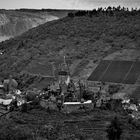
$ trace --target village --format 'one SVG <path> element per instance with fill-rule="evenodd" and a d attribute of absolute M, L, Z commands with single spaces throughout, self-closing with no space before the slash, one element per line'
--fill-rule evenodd
<path fill-rule="evenodd" d="M 130 116 L 135 119 L 140 119 L 140 104 L 139 100 L 138 100 L 124 96 L 121 90 L 124 88 L 123 85 L 117 84 L 111 84 L 100 82 L 96 82 L 92 85 L 91 82 L 86 82 L 79 79 L 78 81 L 74 81 L 70 75 L 70 72 L 64 56 L 64 61 L 59 72 L 59 76 L 57 80 L 51 83 L 46 87 L 41 90 L 35 88 L 24 91 L 20 91 L 20 89 L 18 89 L 18 82 L 14 79 L 12 75 L 9 75 L 9 78 L 2 81 L 1 80 L 0 89 L 0 102 L 1 106 L 4 106 L 8 112 L 13 112 L 11 111 L 17 110 L 22 112 L 26 112 L 32 108 L 33 108 L 38 105 L 44 108 L 49 111 L 51 110 L 58 111 L 68 114 L 74 112 L 83 111 L 87 110 L 91 111 L 97 108 L 105 110 L 114 110 L 114 111 L 118 109 L 122 110 Z M 4 114 L 1 110 L 1 115 L 3 116 Z"/>

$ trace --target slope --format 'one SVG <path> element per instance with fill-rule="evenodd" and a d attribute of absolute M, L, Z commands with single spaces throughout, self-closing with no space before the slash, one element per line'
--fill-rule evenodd
<path fill-rule="evenodd" d="M 31 28 L 35 27 L 39 25 L 49 21 L 58 19 L 66 16 L 69 11 L 65 10 L 51 10 L 43 9 L 45 10 L 29 9 L 21 9 L 17 10 L 0 10 L 0 41 L 3 41 L 5 39 L 19 35 Z"/>
<path fill-rule="evenodd" d="M 45 64 L 46 62 L 52 63 L 56 66 L 62 59 L 65 54 L 69 61 L 70 67 L 75 69 L 72 76 L 80 76 L 87 77 L 91 71 L 95 64 L 96 64 L 105 57 L 114 52 L 119 50 L 130 49 L 139 49 L 140 41 L 139 42 L 140 32 L 140 15 L 139 13 L 135 15 L 130 15 L 126 17 L 124 16 L 120 17 L 110 16 L 92 16 L 94 17 L 86 16 L 67 17 L 58 20 L 49 22 L 32 29 L 24 33 L 20 36 L 9 40 L 2 43 L 0 43 L 0 49 L 5 53 L 0 56 L 1 61 L 0 62 L 0 70 L 1 74 L 4 73 L 12 73 L 19 74 L 29 68 L 29 65 L 33 65 L 40 62 Z"/>

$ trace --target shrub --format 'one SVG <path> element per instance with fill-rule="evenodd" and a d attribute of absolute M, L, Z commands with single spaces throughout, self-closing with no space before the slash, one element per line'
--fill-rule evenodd
<path fill-rule="evenodd" d="M 68 17 L 69 17 L 73 18 L 74 16 L 74 14 L 72 13 L 68 13 Z"/>
<path fill-rule="evenodd" d="M 27 112 L 28 108 L 27 103 L 23 103 L 25 104 L 22 104 L 21 108 L 21 112 Z"/>
<path fill-rule="evenodd" d="M 60 138 L 59 133 L 61 129 L 61 125 L 60 124 L 56 124 L 56 126 L 50 125 L 46 125 L 42 126 L 39 128 L 38 128 L 37 132 L 39 133 L 36 135 L 46 139 L 55 140 L 59 138 L 59 136 Z"/>
<path fill-rule="evenodd" d="M 109 89 L 108 90 L 109 94 L 117 93 L 120 89 L 120 86 L 118 85 L 109 85 Z"/>
<path fill-rule="evenodd" d="M 31 130 L 27 127 L 17 126 L 11 123 L 12 122 L 6 122 L 8 123 L 4 123 L 1 125 L 0 132 L 0 140 L 33 140 L 33 138 Z"/>
<path fill-rule="evenodd" d="M 31 92 L 26 95 L 27 102 L 30 101 L 31 101 L 35 100 L 36 96 L 36 94 Z"/>

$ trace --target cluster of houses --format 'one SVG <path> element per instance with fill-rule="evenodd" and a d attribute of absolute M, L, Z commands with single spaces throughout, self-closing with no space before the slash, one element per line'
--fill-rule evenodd
<path fill-rule="evenodd" d="M 64 85 L 64 83 L 55 82 L 44 89 L 42 90 L 35 89 L 35 88 L 31 90 L 27 90 L 26 92 L 21 92 L 21 91 L 17 89 L 18 84 L 16 80 L 11 77 L 13 76 L 9 76 L 9 79 L 4 80 L 0 85 L 0 104 L 7 106 L 15 105 L 15 101 L 16 101 L 16 105 L 17 107 L 21 106 L 26 103 L 27 104 L 33 103 L 36 99 L 40 99 L 38 101 L 41 106 L 47 109 L 54 110 L 61 110 L 67 112 L 71 112 L 76 111 L 80 109 L 85 109 L 92 110 L 95 108 L 101 108 L 106 105 L 112 100 L 120 99 L 123 110 L 127 112 L 131 117 L 136 119 L 140 119 L 140 103 L 135 103 L 132 99 L 126 98 L 119 98 L 121 97 L 116 98 L 114 95 L 118 93 L 110 94 L 109 92 L 109 88 L 108 84 L 102 83 L 95 84 L 95 85 L 91 87 L 91 86 L 80 81 L 74 82 L 69 76 L 67 79 Z"/>
<path fill-rule="evenodd" d="M 47 109 L 51 109 L 56 110 L 54 109 L 63 110 L 69 112 L 77 111 L 79 109 L 89 109 L 91 110 L 95 108 L 101 108 L 107 106 L 110 102 L 112 100 L 120 100 L 121 102 L 122 108 L 127 111 L 127 113 L 131 115 L 131 117 L 138 119 L 140 118 L 139 112 L 140 110 L 140 104 L 131 103 L 133 102 L 128 98 L 129 99 L 123 98 L 121 98 L 118 96 L 115 97 L 114 94 L 117 95 L 119 91 L 115 89 L 119 89 L 117 84 L 114 87 L 115 91 L 111 90 L 111 86 L 108 85 L 110 84 L 103 83 L 101 82 L 90 85 L 90 82 L 86 83 L 82 81 L 78 80 L 79 81 L 74 81 L 70 76 L 67 66 L 66 62 L 64 62 L 63 66 L 59 73 L 58 81 L 56 81 L 41 90 L 35 89 L 29 90 L 22 92 L 21 91 L 17 89 L 18 85 L 17 81 L 10 75 L 9 77 L 10 78 L 5 80 L 0 83 L 0 104 L 4 105 L 9 106 L 12 104 L 16 105 L 16 107 L 21 106 L 24 104 L 29 104 L 36 101 L 37 102 L 43 107 Z"/>

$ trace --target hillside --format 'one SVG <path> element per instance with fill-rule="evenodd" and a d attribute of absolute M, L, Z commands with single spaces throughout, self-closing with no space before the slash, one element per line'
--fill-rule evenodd
<path fill-rule="evenodd" d="M 108 140 L 106 131 L 108 126 L 110 125 L 112 118 L 113 118 L 117 115 L 119 118 L 121 123 L 121 127 L 123 131 L 121 138 L 122 139 L 127 140 L 125 139 L 131 140 L 131 139 L 135 140 L 139 140 L 140 136 L 139 135 L 140 129 L 139 131 L 140 125 L 139 121 L 133 120 L 123 114 L 118 114 L 121 112 L 117 112 L 106 110 L 95 109 L 91 111 L 85 111 L 87 112 L 82 111 L 76 112 L 70 114 L 66 114 L 61 112 L 55 111 L 50 111 L 43 109 L 37 109 L 30 110 L 26 113 L 20 112 L 12 112 L 7 119 L 3 119 L 2 118 L 3 122 L 0 122 L 1 126 L 0 133 L 0 138 L 3 139 L 7 139 L 11 140 L 15 139 L 34 140 L 35 138 L 41 140 L 48 139 L 52 140 L 56 139 L 77 140 Z"/>
<path fill-rule="evenodd" d="M 47 9 L 42 10 L 28 9 L 21 9 L 17 10 L 0 10 L 0 41 L 2 41 L 11 37 L 13 37 L 21 34 L 29 29 L 37 26 L 46 22 L 58 19 L 66 16 L 69 11 L 67 10 L 55 10 Z"/>
<path fill-rule="evenodd" d="M 47 66 L 47 63 L 54 63 L 54 65 L 57 69 L 57 64 L 62 61 L 64 54 L 69 61 L 70 68 L 72 72 L 73 77 L 79 77 L 86 79 L 89 75 L 95 66 L 98 62 L 106 57 L 111 54 L 117 51 L 126 50 L 129 52 L 129 50 L 135 50 L 140 51 L 140 12 L 138 11 L 135 15 L 127 14 L 127 16 L 106 16 L 102 15 L 96 16 L 86 16 L 65 17 L 65 18 L 43 24 L 24 33 L 20 36 L 14 38 L 4 42 L 0 43 L 0 50 L 4 52 L 4 54 L 0 56 L 0 69 L 1 75 L 5 75 L 9 73 L 14 73 L 16 76 L 21 74 L 29 69 L 34 65 L 38 65 L 39 62 Z M 140 58 L 138 55 L 137 58 Z"/>

